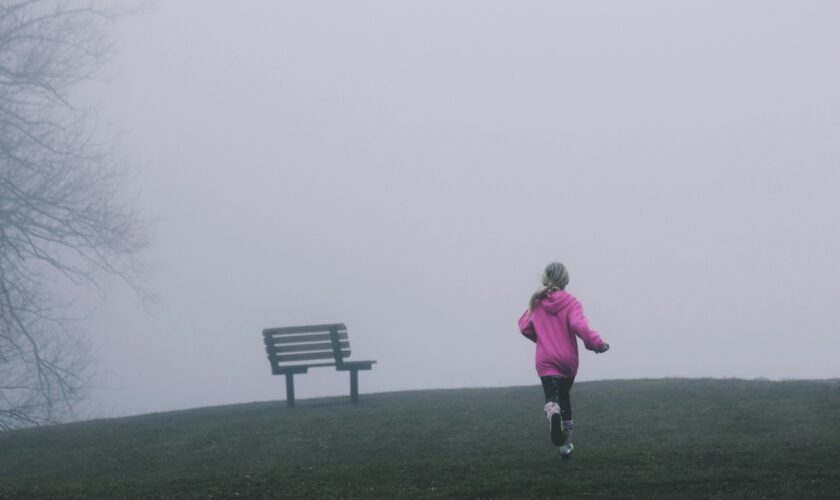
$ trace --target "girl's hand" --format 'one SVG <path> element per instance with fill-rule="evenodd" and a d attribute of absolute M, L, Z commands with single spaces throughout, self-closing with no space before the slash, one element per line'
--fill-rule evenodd
<path fill-rule="evenodd" d="M 596 353 L 603 353 L 609 350 L 609 344 L 604 342 L 599 350 L 596 351 Z"/>

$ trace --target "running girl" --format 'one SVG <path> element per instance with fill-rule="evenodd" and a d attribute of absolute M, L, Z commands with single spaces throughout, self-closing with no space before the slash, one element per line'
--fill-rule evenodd
<path fill-rule="evenodd" d="M 543 286 L 532 295 L 528 308 L 519 320 L 519 329 L 525 337 L 536 343 L 536 370 L 542 382 L 546 400 L 544 411 L 550 427 L 552 443 L 560 447 L 562 459 L 570 459 L 573 450 L 572 437 L 573 424 L 570 391 L 579 367 L 577 337 L 581 338 L 586 349 L 603 354 L 610 346 L 602 340 L 598 333 L 590 328 L 579 301 L 565 290 L 570 277 L 564 265 L 555 261 L 546 267 L 542 279 Z"/>

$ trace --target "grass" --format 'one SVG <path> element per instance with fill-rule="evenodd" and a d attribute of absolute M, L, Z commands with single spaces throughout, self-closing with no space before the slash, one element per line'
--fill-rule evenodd
<path fill-rule="evenodd" d="M 543 416 L 541 387 L 420 391 L 363 395 L 360 405 L 350 405 L 344 397 L 302 400 L 291 410 L 281 402 L 245 404 L 78 423 L 0 433 L 0 498 L 310 498 L 314 497 L 459 498 L 554 497 L 581 498 L 838 498 L 840 487 L 840 383 L 812 381 L 775 382 L 708 379 L 665 379 L 576 383 L 572 393 L 576 425 L 574 460 L 561 462 L 557 449 L 551 444 Z"/>

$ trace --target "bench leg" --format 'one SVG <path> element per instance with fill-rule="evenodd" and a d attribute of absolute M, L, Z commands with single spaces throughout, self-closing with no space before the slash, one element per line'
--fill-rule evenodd
<path fill-rule="evenodd" d="M 358 403 L 358 370 L 350 370 L 350 379 L 351 403 Z"/>
<path fill-rule="evenodd" d="M 287 406 L 290 407 L 295 407 L 294 382 L 293 378 L 294 374 L 293 373 L 285 373 L 286 380 L 286 384 Z"/>

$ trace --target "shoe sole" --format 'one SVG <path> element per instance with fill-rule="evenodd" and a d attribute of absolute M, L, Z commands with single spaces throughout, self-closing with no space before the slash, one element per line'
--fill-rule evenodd
<path fill-rule="evenodd" d="M 562 446 L 565 442 L 565 437 L 562 431 L 562 419 L 561 414 L 557 413 L 552 415 L 551 420 L 551 439 L 553 443 L 557 446 Z"/>

